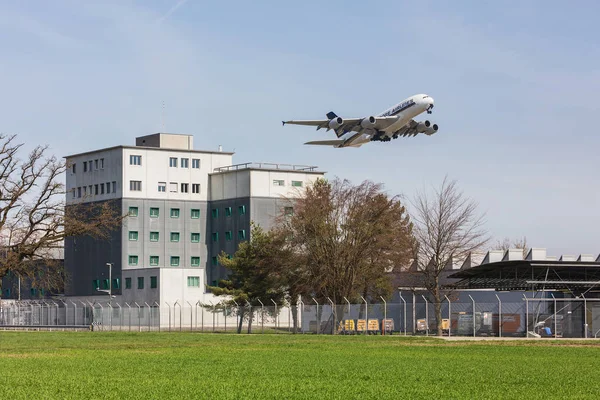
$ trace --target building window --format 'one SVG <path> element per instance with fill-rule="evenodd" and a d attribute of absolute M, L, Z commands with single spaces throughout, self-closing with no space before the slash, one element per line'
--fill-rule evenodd
<path fill-rule="evenodd" d="M 178 256 L 171 256 L 170 261 L 170 265 L 173 266 L 179 266 L 180 262 L 180 257 Z"/>
<path fill-rule="evenodd" d="M 103 279 L 102 284 L 103 290 L 108 290 L 109 288 L 109 279 Z"/>
<path fill-rule="evenodd" d="M 159 241 L 159 232 L 150 232 L 150 240 L 151 242 L 155 242 Z"/>
<path fill-rule="evenodd" d="M 158 266 L 159 264 L 159 256 L 150 256 L 150 266 Z"/>
<path fill-rule="evenodd" d="M 245 215 L 246 213 L 246 209 L 245 205 L 242 205 L 238 206 L 238 213 L 241 215 Z"/>
<path fill-rule="evenodd" d="M 104 158 L 101 158 L 100 161 L 100 169 L 104 169 Z"/>
<path fill-rule="evenodd" d="M 132 241 L 137 241 L 138 239 L 138 231 L 129 231 L 129 240 Z"/>
<path fill-rule="evenodd" d="M 170 235 L 170 241 L 173 242 L 179 242 L 180 234 L 179 232 L 171 232 Z"/>
<path fill-rule="evenodd" d="M 87 172 L 87 162 L 84 161 L 83 164 L 83 172 Z"/>
<path fill-rule="evenodd" d="M 96 279 L 97 280 L 93 280 L 93 286 L 94 290 L 99 290 L 100 288 L 100 280 Z"/>
<path fill-rule="evenodd" d="M 158 218 L 159 216 L 159 208 L 150 208 L 150 217 L 153 218 Z"/>
<path fill-rule="evenodd" d="M 84 197 L 87 195 L 87 189 L 84 185 L 83 189 L 83 193 Z M 92 194 L 90 189 L 90 195 Z"/>
<path fill-rule="evenodd" d="M 138 215 L 138 207 L 129 207 L 129 211 L 128 215 L 131 217 L 137 217 Z"/>
<path fill-rule="evenodd" d="M 200 233 L 191 233 L 191 242 L 194 243 L 198 243 L 200 240 Z"/>
<path fill-rule="evenodd" d="M 200 217 L 200 210 L 198 209 L 191 209 L 191 218 L 194 219 L 199 219 Z"/>
<path fill-rule="evenodd" d="M 189 184 L 187 183 L 182 183 L 181 186 L 181 192 L 184 193 L 188 193 L 189 191 Z"/>
<path fill-rule="evenodd" d="M 232 207 L 226 207 L 225 210 L 225 216 L 231 216 L 232 214 Z"/>
<path fill-rule="evenodd" d="M 93 185 L 89 185 L 89 187 L 88 191 L 91 196 L 93 191 L 92 188 L 93 190 Z M 85 193 L 85 186 L 84 188 L 84 195 Z"/>
<path fill-rule="evenodd" d="M 213 210 L 212 208 L 212 217 L 214 218 L 218 218 L 219 212 L 218 213 L 218 208 L 214 208 Z"/>
<path fill-rule="evenodd" d="M 226 241 L 231 241 L 232 239 L 232 231 L 226 231 L 225 233 L 225 237 Z"/>
<path fill-rule="evenodd" d="M 76 190 L 74 187 L 72 190 L 72 197 L 75 198 L 76 198 Z"/>
<path fill-rule="evenodd" d="M 30 291 L 30 296 L 32 297 L 36 296 L 37 292 L 38 291 L 34 288 L 31 288 Z"/>
<path fill-rule="evenodd" d="M 170 185 L 170 192 L 175 193 L 176 193 L 178 188 L 178 184 L 175 182 L 171 182 Z"/>
<path fill-rule="evenodd" d="M 77 190 L 78 194 L 78 198 L 81 198 L 81 187 L 78 187 Z"/>
<path fill-rule="evenodd" d="M 144 289 L 144 277 L 138 277 L 137 280 L 137 288 L 140 289 Z"/>
<path fill-rule="evenodd" d="M 158 182 L 158 192 L 166 192 L 166 182 Z"/>
<path fill-rule="evenodd" d="M 150 288 L 152 289 L 156 289 L 157 287 L 157 276 L 151 276 L 150 279 Z"/>
<path fill-rule="evenodd" d="M 132 181 L 134 180 L 130 181 L 130 190 L 133 191 L 141 191 L 142 189 L 142 182 L 140 181 Z"/>
<path fill-rule="evenodd" d="M 131 266 L 137 266 L 138 264 L 138 256 L 134 255 L 130 255 L 128 260 L 128 264 Z"/>
<path fill-rule="evenodd" d="M 107 182 L 106 185 L 106 193 L 109 194 L 111 193 L 111 189 L 110 182 Z"/>
<path fill-rule="evenodd" d="M 192 168 L 197 169 L 201 168 L 200 167 L 200 159 L 192 159 Z"/>
<path fill-rule="evenodd" d="M 200 184 L 194 183 L 196 184 L 192 184 L 192 193 L 197 194 L 201 193 L 200 192 Z"/>
<path fill-rule="evenodd" d="M 100 194 L 104 194 L 105 192 L 105 187 L 104 183 L 101 183 L 100 186 Z"/>
<path fill-rule="evenodd" d="M 212 265 L 214 266 L 218 265 L 218 258 L 215 256 L 214 255 L 211 259 Z"/>
<path fill-rule="evenodd" d="M 177 165 L 177 158 L 173 157 L 172 156 L 169 160 L 169 166 L 171 167 L 175 167 L 176 169 Z"/>
<path fill-rule="evenodd" d="M 292 216 L 294 212 L 293 207 L 284 207 L 284 215 L 287 216 Z"/>
<path fill-rule="evenodd" d="M 191 265 L 192 267 L 196 267 L 200 266 L 200 257 L 191 257 Z"/>
<path fill-rule="evenodd" d="M 95 161 L 94 159 L 95 170 L 98 170 L 99 168 L 99 161 L 97 158 Z"/>
<path fill-rule="evenodd" d="M 131 289 L 132 283 L 132 279 L 131 277 L 127 277 L 126 279 L 125 277 L 125 289 Z"/>
<path fill-rule="evenodd" d="M 180 209 L 178 208 L 171 208 L 170 211 L 170 217 L 173 218 L 179 218 L 180 214 Z"/>
<path fill-rule="evenodd" d="M 273 180 L 273 185 L 276 186 L 284 186 L 284 180 Z"/>
<path fill-rule="evenodd" d="M 200 287 L 200 277 L 198 276 L 188 276 L 187 279 L 187 286 L 190 287 Z"/>
<path fill-rule="evenodd" d="M 113 281 L 113 288 L 118 289 L 120 289 L 120 279 L 118 278 L 114 278 Z"/>
<path fill-rule="evenodd" d="M 73 163 L 72 166 L 72 173 L 75 174 L 76 174 L 76 163 Z"/>
<path fill-rule="evenodd" d="M 238 233 L 238 239 L 242 240 L 246 239 L 246 234 L 245 230 L 239 230 Z"/>
<path fill-rule="evenodd" d="M 213 232 L 212 234 L 212 238 L 213 242 L 218 242 L 218 232 Z"/>
<path fill-rule="evenodd" d="M 94 186 L 94 194 L 97 195 L 99 194 L 99 186 L 100 185 L 96 184 Z M 92 194 L 91 192 L 90 195 Z"/>
<path fill-rule="evenodd" d="M 189 168 L 189 159 L 187 158 L 181 158 L 181 168 Z"/>
<path fill-rule="evenodd" d="M 141 155 L 130 155 L 130 165 L 141 165 Z"/>
<path fill-rule="evenodd" d="M 112 181 L 113 194 L 114 193 L 116 193 L 117 188 L 116 181 Z"/>
<path fill-rule="evenodd" d="M 292 181 L 292 186 L 295 187 L 301 187 L 303 186 L 303 182 L 301 181 Z"/>

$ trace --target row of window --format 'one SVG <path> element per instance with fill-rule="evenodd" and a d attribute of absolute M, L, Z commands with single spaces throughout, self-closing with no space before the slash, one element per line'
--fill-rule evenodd
<path fill-rule="evenodd" d="M 30 291 L 30 296 L 36 296 L 39 294 L 40 296 L 44 296 L 45 294 L 45 290 L 42 288 L 39 289 L 35 288 L 31 288 Z M 9 288 L 4 289 L 5 298 L 7 298 L 11 296 L 11 289 Z"/>
<path fill-rule="evenodd" d="M 226 218 L 227 217 L 229 217 L 233 215 L 233 211 L 232 207 L 225 207 L 224 209 Z M 245 205 L 242 205 L 238 206 L 238 214 L 241 215 L 245 215 L 246 213 L 246 207 Z M 212 217 L 214 218 L 218 218 L 219 216 L 219 209 L 217 208 L 213 208 L 212 211 Z"/>
<path fill-rule="evenodd" d="M 273 180 L 273 186 L 285 186 L 285 181 L 283 180 Z M 291 182 L 291 186 L 294 187 L 301 187 L 303 186 L 303 182 L 301 181 L 296 181 L 292 180 Z"/>
<path fill-rule="evenodd" d="M 139 213 L 139 208 L 135 206 L 131 206 L 129 209 L 129 217 L 138 217 Z M 156 218 L 159 217 L 160 212 L 158 207 L 152 207 L 149 209 L 150 217 Z M 170 208 L 170 218 L 179 218 L 180 214 L 180 208 Z M 200 218 L 200 209 L 191 209 L 191 218 L 196 219 Z M 238 208 L 238 215 L 246 215 L 246 206 L 241 204 Z M 231 207 L 225 207 L 225 216 L 232 216 L 233 211 Z M 219 209 L 215 207 L 212 211 L 212 217 L 216 219 L 219 215 Z M 293 209 L 290 207 L 286 207 L 285 210 L 286 214 Z"/>
<path fill-rule="evenodd" d="M 246 239 L 246 231 L 242 229 L 238 231 L 238 240 L 242 240 Z M 233 239 L 233 235 L 232 231 L 226 231 L 225 233 L 225 237 L 226 241 L 230 241 Z M 212 235 L 212 241 L 214 242 L 218 242 L 219 240 L 219 233 L 217 232 L 213 232 Z"/>
<path fill-rule="evenodd" d="M 170 242 L 180 242 L 180 232 L 170 232 Z M 139 231 L 129 231 L 129 236 L 128 234 L 129 241 L 138 241 L 139 235 Z M 158 231 L 150 231 L 150 242 L 158 242 L 160 236 Z M 190 234 L 192 243 L 200 243 L 200 233 L 193 232 Z M 245 230 L 241 230 L 238 232 L 240 239 L 245 239 Z"/>
<path fill-rule="evenodd" d="M 189 193 L 190 185 L 189 183 L 185 183 L 169 182 L 169 192 L 174 193 L 180 192 L 183 193 Z M 130 191 L 142 191 L 142 181 L 130 180 Z M 191 189 L 193 194 L 200 194 L 200 183 L 191 183 Z M 167 182 L 158 182 L 158 192 L 166 192 Z"/>
<path fill-rule="evenodd" d="M 138 266 L 139 261 L 139 257 L 136 255 L 128 255 L 128 266 Z M 180 266 L 180 256 L 170 256 L 170 266 L 176 267 Z M 196 256 L 192 256 L 190 262 L 191 267 L 200 267 L 200 257 Z M 149 256 L 150 266 L 159 266 L 159 256 Z"/>
<path fill-rule="evenodd" d="M 187 286 L 191 287 L 200 288 L 200 276 L 187 276 Z M 154 289 L 158 288 L 158 276 L 150 276 L 150 288 Z M 137 277 L 137 289 L 144 289 L 145 285 L 145 277 Z M 125 289 L 132 289 L 132 277 L 125 277 Z M 117 279 L 113 279 L 113 289 L 120 289 L 120 283 L 118 277 Z M 93 286 L 95 290 L 99 290 L 100 286 L 100 280 L 93 280 Z M 103 289 L 108 290 L 109 279 L 104 279 L 102 282 Z M 7 289 L 8 293 L 11 292 Z"/>
<path fill-rule="evenodd" d="M 94 170 L 104 169 L 104 158 L 100 158 L 100 159 L 91 160 L 83 162 L 83 172 L 86 172 Z M 74 163 L 71 165 L 72 173 L 76 174 L 77 165 L 78 164 Z"/>
<path fill-rule="evenodd" d="M 169 157 L 169 166 L 172 167 L 177 168 L 179 163 L 181 168 L 189 168 L 189 158 L 185 158 Z M 130 165 L 142 166 L 142 155 L 130 155 Z M 200 159 L 192 159 L 192 169 L 200 169 L 201 164 Z"/>
<path fill-rule="evenodd" d="M 83 194 L 83 196 L 101 195 L 104 194 L 116 193 L 117 187 L 116 181 L 112 181 L 112 183 L 110 182 L 103 183 L 92 185 L 74 188 L 72 190 L 72 198 L 81 198 Z"/>

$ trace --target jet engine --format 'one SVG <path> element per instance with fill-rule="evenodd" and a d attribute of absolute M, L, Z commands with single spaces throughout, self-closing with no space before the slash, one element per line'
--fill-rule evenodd
<path fill-rule="evenodd" d="M 337 117 L 330 120 L 328 125 L 330 129 L 336 130 L 338 128 L 343 124 L 343 120 L 341 117 Z"/>
<path fill-rule="evenodd" d="M 360 125 L 361 123 L 361 127 L 365 129 L 370 129 L 375 127 L 376 121 L 375 117 L 371 116 L 368 117 L 363 119 L 362 119 Z"/>
<path fill-rule="evenodd" d="M 430 121 L 426 120 L 418 123 L 416 128 L 417 132 L 421 133 L 425 132 L 429 129 L 431 125 Z"/>
<path fill-rule="evenodd" d="M 423 133 L 424 133 L 427 135 L 432 135 L 438 131 L 438 126 L 437 124 L 433 124 L 433 125 L 427 128 Z"/>

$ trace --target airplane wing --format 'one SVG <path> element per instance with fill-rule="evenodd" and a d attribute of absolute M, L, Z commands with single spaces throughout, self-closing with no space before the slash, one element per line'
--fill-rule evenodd
<path fill-rule="evenodd" d="M 333 140 L 317 141 L 313 141 L 307 142 L 304 144 L 311 145 L 323 145 L 332 146 L 336 147 L 344 143 L 345 140 L 341 139 L 337 140 Z"/>
<path fill-rule="evenodd" d="M 408 123 L 398 130 L 392 133 L 388 133 L 387 136 L 397 138 L 401 136 L 405 137 L 410 136 L 415 136 L 420 133 L 423 133 L 427 135 L 431 135 L 437 132 L 438 128 L 436 124 L 430 125 L 429 121 L 423 122 L 417 122 L 412 118 Z"/>
<path fill-rule="evenodd" d="M 397 116 L 389 116 L 385 117 L 377 117 L 355 118 L 342 119 L 343 122 L 334 129 L 335 132 L 338 138 L 349 132 L 356 132 L 361 133 L 367 130 L 373 130 L 385 129 L 397 120 Z M 332 119 L 314 120 L 298 120 L 282 121 L 283 125 L 289 124 L 293 125 L 316 126 L 317 130 L 325 128 L 329 131 L 331 128 L 329 124 L 333 118 L 339 118 L 332 113 Z M 369 123 L 367 128 L 363 127 L 361 124 L 364 119 L 369 119 Z"/>

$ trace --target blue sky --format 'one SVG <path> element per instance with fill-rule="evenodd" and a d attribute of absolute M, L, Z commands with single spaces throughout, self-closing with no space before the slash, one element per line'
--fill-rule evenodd
<path fill-rule="evenodd" d="M 0 132 L 17 134 L 29 144 L 48 143 L 57 156 L 119 144 L 133 144 L 136 136 L 161 131 L 161 104 L 165 103 L 166 131 L 194 134 L 196 148 L 235 150 L 234 162 L 259 161 L 318 165 L 332 177 L 339 176 L 358 182 L 367 179 L 383 182 L 390 193 L 412 197 L 417 190 L 439 185 L 445 175 L 458 181 L 465 194 L 475 199 L 486 214 L 486 227 L 495 238 L 526 236 L 534 247 L 546 247 L 553 254 L 600 253 L 600 178 L 600 145 L 596 117 L 600 109 L 600 51 L 598 47 L 600 5 L 595 2 L 521 1 L 438 1 L 333 1 L 327 2 L 158 0 L 148 1 L 107 0 L 102 2 L 57 0 L 0 3 L 0 70 L 2 95 L 0 99 Z M 321 119 L 330 109 L 342 116 L 357 117 L 377 113 L 415 93 L 428 93 L 437 103 L 431 119 L 441 127 L 437 134 L 366 145 L 358 149 L 339 149 L 304 146 L 306 140 L 330 139 L 331 133 L 295 126 L 281 127 L 281 119 Z"/>

